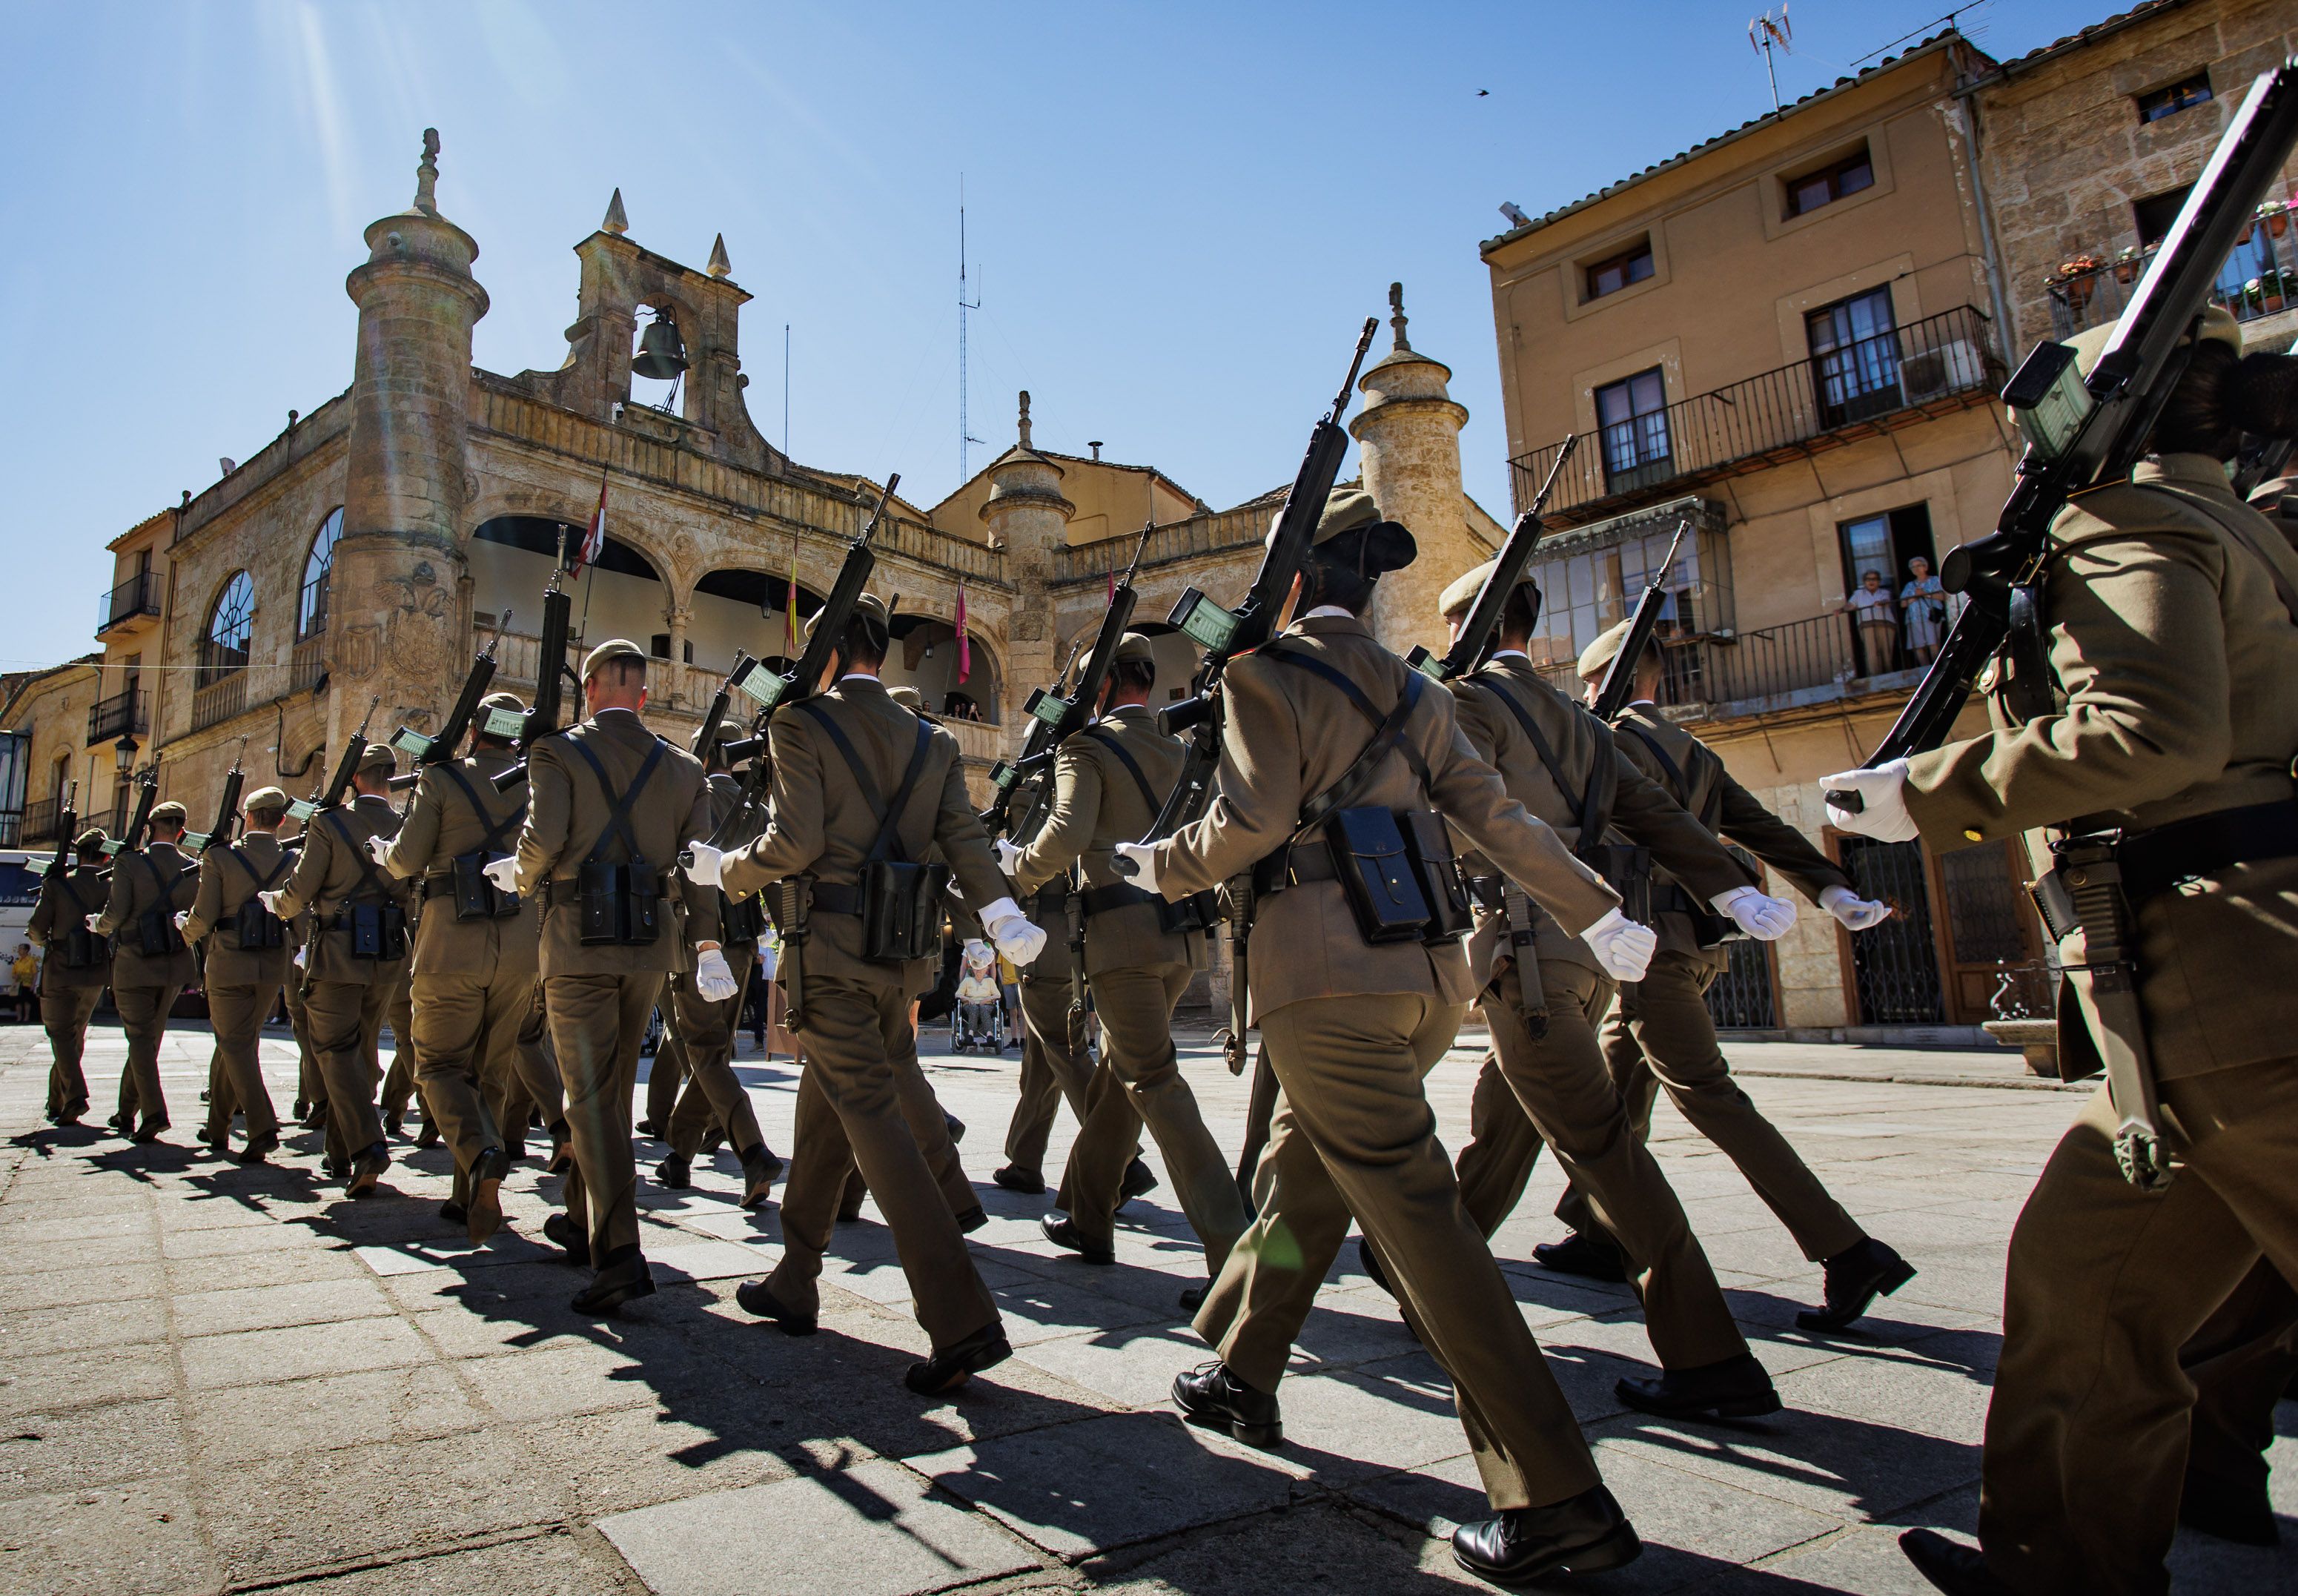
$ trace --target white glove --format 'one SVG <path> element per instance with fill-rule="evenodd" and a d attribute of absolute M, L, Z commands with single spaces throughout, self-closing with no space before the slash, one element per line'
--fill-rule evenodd
<path fill-rule="evenodd" d="M 1828 802 L 1825 810 L 1830 823 L 1839 830 L 1891 843 L 1914 840 L 1920 832 L 1906 806 L 1904 786 L 1910 768 L 1903 757 L 1873 769 L 1853 770 L 1821 778 L 1819 785 L 1823 794 L 1832 791 L 1856 791 L 1863 800 L 1863 808 L 1855 814 Z"/>
<path fill-rule="evenodd" d="M 377 865 L 385 864 L 392 839 L 379 834 L 368 837 L 366 846 L 368 855 Z"/>
<path fill-rule="evenodd" d="M 984 907 L 980 914 L 986 932 L 999 952 L 1018 967 L 1033 963 L 1044 949 L 1047 933 L 1024 917 L 1013 899 L 1004 897 Z"/>
<path fill-rule="evenodd" d="M 1893 911 L 1888 904 L 1862 898 L 1851 889 L 1840 885 L 1831 885 L 1823 889 L 1819 897 L 1820 906 L 1854 932 L 1869 929 L 1891 917 Z"/>
<path fill-rule="evenodd" d="M 180 936 L 190 921 L 190 911 L 177 911 L 173 917 L 173 924 Z"/>
<path fill-rule="evenodd" d="M 1793 926 L 1796 917 L 1795 905 L 1789 900 L 1769 897 L 1753 887 L 1740 887 L 1710 899 L 1713 907 L 1730 917 L 1744 932 L 1761 941 L 1774 941 Z"/>
<path fill-rule="evenodd" d="M 307 967 L 308 946 L 298 946 L 292 962 L 294 967 L 301 969 Z"/>
<path fill-rule="evenodd" d="M 1627 920 L 1616 906 L 1580 935 L 1593 951 L 1605 972 L 1618 981 L 1633 982 L 1643 978 L 1657 947 L 1657 938 L 1651 929 Z"/>
<path fill-rule="evenodd" d="M 695 988 L 704 1000 L 714 1003 L 728 1001 L 736 996 L 739 987 L 723 951 L 715 947 L 698 949 L 695 974 Z"/>
<path fill-rule="evenodd" d="M 481 872 L 499 890 L 506 894 L 516 895 L 517 860 L 512 856 L 492 861 L 484 866 Z"/>
<path fill-rule="evenodd" d="M 87 925 L 91 931 L 98 930 L 98 922 L 102 917 L 102 911 L 87 914 L 84 918 Z"/>
<path fill-rule="evenodd" d="M 999 836 L 994 843 L 1001 870 L 1010 878 L 1014 876 L 1022 853 L 1021 849 L 1006 838 Z"/>
<path fill-rule="evenodd" d="M 722 880 L 723 850 L 698 840 L 690 845 L 691 861 L 682 865 L 682 871 L 690 880 L 700 886 L 719 887 Z"/>
<path fill-rule="evenodd" d="M 1121 859 L 1129 862 L 1137 868 L 1128 878 L 1132 884 L 1149 893 L 1161 896 L 1158 884 L 1160 872 L 1158 869 L 1153 846 L 1137 843 L 1120 842 L 1114 845 L 1114 852 Z M 1120 865 L 1120 873 L 1126 874 Z"/>
<path fill-rule="evenodd" d="M 281 899 L 285 897 L 285 889 L 260 891 L 257 896 L 266 910 L 277 918 L 288 918 L 282 912 L 279 906 Z"/>

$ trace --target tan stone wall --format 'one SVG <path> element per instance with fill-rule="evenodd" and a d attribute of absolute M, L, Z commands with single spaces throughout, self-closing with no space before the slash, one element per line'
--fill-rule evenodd
<path fill-rule="evenodd" d="M 1186 519 L 1203 507 L 1179 486 L 1150 468 L 1038 451 L 1062 469 L 1062 492 L 1076 509 L 1065 529 L 1064 541 L 1073 545 L 1087 544 L 1137 532 L 1148 517 L 1161 525 Z M 994 489 L 994 470 L 986 467 L 929 512 L 929 520 L 938 529 L 971 541 L 984 541 L 988 534 L 981 513 Z"/>
<path fill-rule="evenodd" d="M 86 735 L 89 713 L 98 698 L 99 672 L 92 663 L 65 666 L 22 685 L 4 707 L 4 730 L 26 734 L 24 798 L 29 806 L 63 798 L 69 783 L 77 782 L 84 815 L 97 794 L 110 793 L 112 749 L 107 745 L 90 749 Z"/>

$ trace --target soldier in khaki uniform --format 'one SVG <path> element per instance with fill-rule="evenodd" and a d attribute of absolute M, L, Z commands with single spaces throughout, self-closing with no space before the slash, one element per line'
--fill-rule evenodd
<path fill-rule="evenodd" d="M 187 942 L 205 943 L 204 985 L 217 1043 L 218 1077 L 211 1091 L 208 1139 L 219 1154 L 226 1150 L 234 1112 L 244 1113 L 246 1139 L 238 1160 L 244 1164 L 262 1163 L 279 1144 L 279 1124 L 261 1071 L 260 1031 L 291 972 L 294 945 L 291 930 L 265 909 L 257 894 L 280 886 L 293 866 L 276 836 L 289 801 L 282 789 L 269 785 L 248 796 L 242 804 L 246 827 L 239 841 L 227 847 L 211 842 L 200 857 L 196 897 L 180 923 Z"/>
<path fill-rule="evenodd" d="M 1517 802 L 1459 736 L 1451 695 L 1436 690 L 1376 641 L 1365 622 L 1378 575 L 1409 564 L 1416 551 L 1407 529 L 1381 518 L 1368 494 L 1343 489 L 1325 509 L 1292 606 L 1297 618 L 1275 642 L 1229 665 L 1218 796 L 1204 818 L 1153 847 L 1120 844 L 1141 886 L 1175 899 L 1258 870 L 1264 887 L 1249 939 L 1251 998 L 1281 1094 L 1254 1183 L 1260 1215 L 1232 1249 L 1195 1321 L 1221 1360 L 1177 1379 L 1174 1396 L 1185 1417 L 1254 1444 L 1273 1445 L 1283 1433 L 1276 1397 L 1303 1294 L 1293 1281 L 1323 1278 L 1355 1218 L 1375 1241 L 1424 1341 L 1448 1373 L 1496 1517 L 1461 1527 L 1453 1543 L 1465 1567 L 1498 1581 L 1617 1567 L 1637 1554 L 1635 1534 L 1600 1479 L 1591 1451 L 1481 1234 L 1463 1209 L 1420 1080 L 1449 1046 L 1476 988 L 1457 943 L 1365 942 L 1319 836 L 1293 847 L 1305 806 L 1327 793 L 1372 743 L 1373 724 L 1334 679 L 1345 681 L 1376 718 L 1415 694 L 1393 748 L 1345 796 L 1349 807 L 1438 812 L 1562 923 L 1600 947 L 1615 974 L 1639 974 L 1652 938 L 1620 915 L 1617 897 Z"/>
<path fill-rule="evenodd" d="M 40 975 L 41 1016 L 53 1054 L 45 1111 L 48 1121 L 60 1127 L 77 1124 L 90 1103 L 82 1065 L 87 1031 L 95 1007 L 112 976 L 112 952 L 109 943 L 88 928 L 90 919 L 109 897 L 109 884 L 103 866 L 104 834 L 91 827 L 70 843 L 78 864 L 61 872 L 45 874 L 27 931 L 28 939 L 45 949 Z"/>
<path fill-rule="evenodd" d="M 1876 1295 L 1895 1292 L 1915 1273 L 1894 1249 L 1867 1235 L 1730 1075 L 1706 1000 L 1707 990 L 1730 964 L 1723 944 L 1702 947 L 1685 888 L 1661 871 L 1652 888 L 1659 948 L 1643 980 L 1624 988 L 1604 1032 L 1608 1063 L 1638 1139 L 1648 1137 L 1652 1107 L 1662 1085 L 1692 1126 L 1726 1154 L 1789 1231 L 1806 1258 L 1824 1267 L 1823 1306 L 1798 1312 L 1797 1322 L 1805 1330 L 1839 1330 L 1864 1313 Z M 1862 931 L 1889 917 L 1888 906 L 1859 897 L 1846 872 L 1730 777 L 1720 757 L 1656 708 L 1663 666 L 1655 649 L 1640 658 L 1632 700 L 1615 723 L 1617 746 L 1649 778 L 1709 829 L 1771 866 L 1851 931 Z M 1571 1187 L 1556 1210 L 1575 1230 L 1566 1241 L 1535 1248 L 1538 1261 L 1570 1272 L 1602 1272 L 1611 1250 L 1589 1234 L 1586 1199 Z M 1633 624 L 1624 620 L 1592 642 L 1576 662 L 1591 703 Z"/>
<path fill-rule="evenodd" d="M 1145 1121 L 1214 1275 L 1248 1221 L 1236 1183 L 1180 1071 L 1171 1036 L 1171 1014 L 1204 959 L 1203 933 L 1164 931 L 1158 900 L 1116 873 L 1113 845 L 1147 836 L 1179 774 L 1186 753 L 1179 740 L 1160 731 L 1148 703 L 1157 673 L 1148 638 L 1133 633 L 1120 641 L 1095 724 L 1066 740 L 1055 754 L 1055 796 L 1044 824 L 1024 849 L 1000 839 L 1000 856 L 1023 894 L 1082 870 L 1086 973 L 1103 1029 L 1104 1064 L 1113 1078 L 1085 1116 L 1063 1182 L 1069 1217 L 1042 1221 L 1048 1238 L 1095 1262 L 1113 1263 L 1113 1221 Z"/>
<path fill-rule="evenodd" d="M 1661 1376 L 1619 1380 L 1615 1393 L 1632 1407 L 1682 1418 L 1750 1418 L 1780 1408 L 1768 1376 L 1748 1351 L 1674 1191 L 1626 1120 L 1596 1033 L 1615 988 L 1591 946 L 1530 909 L 1530 970 L 1517 968 L 1524 950 L 1509 951 L 1509 891 L 1478 860 L 1467 867 L 1479 886 L 1478 930 L 1469 947 L 1472 973 L 1486 978 L 1478 1000 L 1492 1043 L 1472 1098 L 1472 1137 L 1456 1165 L 1464 1208 L 1488 1238 L 1518 1200 L 1543 1142 L 1591 1199 L 1603 1226 L 1627 1258 Z M 1451 684 L 1459 725 L 1474 752 L 1499 772 L 1509 795 L 1593 868 L 1610 862 L 1602 844 L 1608 831 L 1649 852 L 1756 935 L 1776 936 L 1792 923 L 1792 909 L 1757 892 L 1746 869 L 1617 748 L 1610 732 L 1540 678 L 1525 652 L 1539 616 L 1540 591 L 1527 576 L 1507 599 L 1492 659 Z M 1446 621 L 1458 631 L 1489 572 L 1489 565 L 1467 572 L 1440 599 Z M 1385 1278 L 1376 1242 L 1365 1242 L 1368 1272 Z"/>
<path fill-rule="evenodd" d="M 616 638 L 591 649 L 582 671 L 589 717 L 579 726 L 537 740 L 528 754 L 530 803 L 515 857 L 487 867 L 497 886 L 541 902 L 541 965 L 552 1045 L 565 1087 L 574 1164 L 565 1183 L 566 1213 L 551 1216 L 544 1229 L 574 1263 L 595 1265 L 595 1278 L 573 1299 L 578 1312 L 607 1314 L 655 1289 L 640 1243 L 632 1112 L 639 1052 L 664 982 L 688 957 L 674 869 L 682 847 L 707 834 L 709 823 L 705 776 L 700 762 L 648 731 L 639 714 L 646 701 L 647 656 L 634 643 Z M 714 939 L 697 945 L 699 955 L 724 969 Z M 585 922 L 601 916 L 586 938 Z"/>
<path fill-rule="evenodd" d="M 264 904 L 283 920 L 310 914 L 302 985 L 315 1052 L 318 1056 L 329 1111 L 326 1144 L 327 1167 L 346 1179 L 346 1194 L 358 1198 L 370 1194 L 391 1161 L 376 1101 L 376 1042 L 408 955 L 404 889 L 379 870 L 370 852 L 369 838 L 395 836 L 402 820 L 388 800 L 396 758 L 388 745 L 368 747 L 353 774 L 351 802 L 310 818 L 285 887 L 261 894 Z"/>
<path fill-rule="evenodd" d="M 415 1058 L 427 1130 L 435 1126 L 455 1158 L 456 1180 L 442 1218 L 463 1225 L 474 1244 L 485 1242 L 502 1224 L 500 1187 L 510 1167 L 504 1136 L 488 1098 L 492 1085 L 516 1073 L 521 1036 L 533 1008 L 538 972 L 538 916 L 533 904 L 497 890 L 482 874 L 484 865 L 508 857 L 526 813 L 526 786 L 499 793 L 492 779 L 515 763 L 509 741 L 484 732 L 484 713 L 525 714 L 516 696 L 497 692 L 484 699 L 465 758 L 425 767 L 397 834 L 368 844 L 377 863 L 399 880 L 416 882 L 426 907 L 412 935 L 412 1021 L 401 1054 Z"/>
<path fill-rule="evenodd" d="M 697 847 L 690 875 L 733 894 L 760 893 L 795 873 L 813 877 L 812 904 L 801 943 L 788 926 L 776 980 L 799 998 L 792 1026 L 806 1051 L 789 1179 L 782 1201 L 783 1259 L 769 1278 L 740 1288 L 741 1305 L 796 1335 L 814 1330 L 822 1253 L 831 1238 L 850 1161 L 859 1167 L 891 1230 L 932 1354 L 909 1369 L 905 1382 L 922 1395 L 946 1393 L 1011 1354 L 996 1310 L 903 1110 L 903 1077 L 918 1076 L 909 1006 L 933 982 L 935 960 L 873 961 L 864 946 L 857 883 L 873 857 L 920 862 L 937 845 L 990 935 L 1018 963 L 1036 955 L 1043 937 L 1014 904 L 967 794 L 955 739 L 894 703 L 877 676 L 890 641 L 885 604 L 865 594 L 848 624 L 823 692 L 775 714 L 770 724 L 773 821 L 765 835 L 732 852 Z"/>
<path fill-rule="evenodd" d="M 657 1178 L 673 1190 L 690 1187 L 691 1162 L 713 1123 L 723 1127 L 744 1169 L 743 1208 L 755 1209 L 765 1203 L 784 1164 L 767 1146 L 747 1090 L 734 1072 L 732 1056 L 738 1020 L 756 962 L 764 914 L 755 897 L 734 901 L 715 889 L 696 889 L 704 909 L 689 917 L 690 939 L 716 940 L 729 970 L 732 992 L 713 997 L 700 990 L 698 969 L 678 972 L 670 980 L 668 1026 L 654 1067 L 675 1079 L 682 1072 L 687 1080 L 682 1096 L 657 1123 L 657 1134 L 670 1144 L 670 1154 L 657 1169 Z M 740 801 L 741 792 L 723 753 L 723 744 L 740 735 L 740 728 L 728 724 L 708 756 L 709 835 L 716 836 Z M 728 837 L 730 847 L 749 839 L 756 828 L 745 824 L 743 834 Z M 666 1069 L 666 1054 L 682 1061 L 684 1070 Z"/>
<path fill-rule="evenodd" d="M 88 921 L 91 930 L 115 940 L 111 987 L 129 1048 L 114 1126 L 140 1144 L 153 1141 L 169 1124 L 157 1061 L 170 1011 L 182 988 L 196 980 L 196 963 L 175 923 L 175 914 L 190 906 L 197 885 L 195 866 L 178 846 L 186 822 L 183 805 L 170 801 L 155 805 L 149 817 L 149 840 L 143 849 L 115 857 L 107 906 Z"/>
<path fill-rule="evenodd" d="M 2298 558 L 2269 521 L 2232 496 L 2224 467 L 2244 430 L 2270 437 L 2298 431 L 2298 369 L 2284 356 L 2238 357 L 2239 327 L 2215 308 L 2129 480 L 2079 493 L 2052 523 L 2039 585 L 2049 707 L 2023 722 L 2001 695 L 2013 690 L 2000 669 L 1987 678 L 1996 730 L 1928 753 L 1823 779 L 1822 791 L 1856 791 L 1860 812 L 1829 805 L 1831 821 L 1859 834 L 1948 849 L 2052 826 L 2076 836 L 2112 830 L 2136 991 L 2086 962 L 2116 934 L 2098 912 L 2061 941 L 2060 1058 L 2078 1074 L 2111 1056 L 2150 1071 L 2160 1101 L 2153 1116 L 2177 1163 L 2167 1189 L 2143 1191 L 2119 1169 L 2118 1127 L 2146 1112 L 2142 1092 L 2101 1090 L 2052 1154 L 2009 1243 L 2003 1346 L 1985 1433 L 1978 1552 L 1921 1529 L 1901 1537 L 1909 1557 L 1937 1587 L 1953 1592 L 2163 1592 L 2194 1391 L 2178 1366 L 2181 1349 L 2262 1256 L 2298 1279 L 2298 1067 L 2288 1039 L 2298 1017 Z M 2095 328 L 2074 341 L 2085 365 L 2095 358 L 2111 329 Z M 2085 896 L 2100 884 L 2087 861 L 2063 883 Z"/>

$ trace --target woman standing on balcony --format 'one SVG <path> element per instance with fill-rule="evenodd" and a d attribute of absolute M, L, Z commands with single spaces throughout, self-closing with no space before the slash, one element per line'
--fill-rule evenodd
<path fill-rule="evenodd" d="M 1872 569 L 1861 573 L 1861 586 L 1851 593 L 1842 607 L 1853 615 L 1858 631 L 1864 673 L 1871 676 L 1893 668 L 1897 641 L 1897 621 L 1893 612 L 1897 601 L 1889 591 L 1883 586 L 1881 574 Z"/>
<path fill-rule="evenodd" d="M 1929 666 L 1936 652 L 1946 615 L 1946 596 L 1940 579 L 1930 573 L 1930 562 L 1922 556 L 1913 556 L 1907 562 L 1910 579 L 1899 591 L 1899 604 L 1905 613 L 1905 641 L 1917 664 Z"/>

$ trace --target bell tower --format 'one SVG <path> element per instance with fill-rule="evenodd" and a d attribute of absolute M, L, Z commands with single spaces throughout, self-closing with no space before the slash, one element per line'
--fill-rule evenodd
<path fill-rule="evenodd" d="M 464 625 L 459 537 L 464 504 L 473 327 L 488 308 L 488 296 L 470 273 L 479 248 L 467 234 L 441 215 L 436 200 L 438 134 L 426 128 L 415 199 L 407 211 L 376 220 L 364 232 L 371 255 L 346 280 L 359 316 L 348 442 L 349 461 L 343 533 L 335 551 L 329 597 L 327 747 L 337 751 L 379 696 L 370 735 L 379 740 L 402 723 L 424 730 L 447 700 L 460 667 Z"/>

